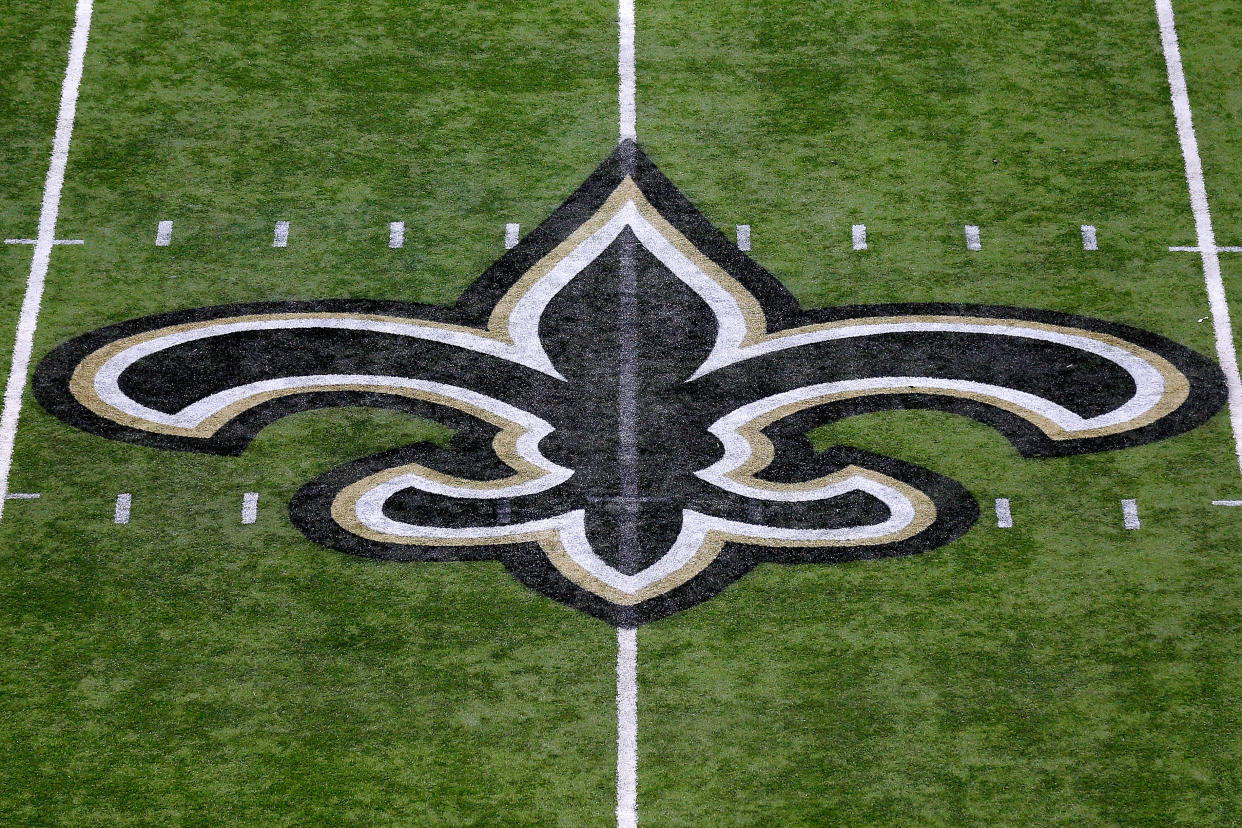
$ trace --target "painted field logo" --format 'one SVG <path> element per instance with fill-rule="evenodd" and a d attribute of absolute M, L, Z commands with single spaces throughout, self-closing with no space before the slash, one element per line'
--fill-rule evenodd
<path fill-rule="evenodd" d="M 448 450 L 418 444 L 348 464 L 307 484 L 290 504 L 293 521 L 314 541 L 355 554 L 402 561 L 499 560 L 529 587 L 620 626 L 635 626 L 704 601 L 761 562 L 828 563 L 928 551 L 965 533 L 979 516 L 976 502 L 959 484 L 919 467 L 849 448 L 815 454 L 805 434 L 817 425 L 851 415 L 893 408 L 937 408 L 973 418 L 999 429 L 1028 458 L 1123 448 L 1177 434 L 1201 424 L 1224 404 L 1224 384 L 1216 365 L 1174 342 L 1133 328 L 1065 314 L 1001 307 L 925 304 L 802 310 L 784 287 L 718 232 L 628 140 L 549 219 L 485 273 L 453 307 L 347 300 L 228 305 L 147 317 L 100 329 L 60 346 L 40 364 L 34 383 L 38 401 L 64 421 L 102 436 L 174 449 L 237 455 L 265 424 L 298 410 L 342 405 L 392 408 L 436 419 L 457 428 Z"/>

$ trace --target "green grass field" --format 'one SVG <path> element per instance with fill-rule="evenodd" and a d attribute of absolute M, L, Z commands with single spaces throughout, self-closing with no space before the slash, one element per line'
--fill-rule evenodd
<path fill-rule="evenodd" d="M 311 543 L 290 522 L 285 505 L 304 482 L 342 463 L 420 439 L 446 442 L 446 427 L 394 413 L 346 409 L 300 413 L 269 427 L 240 458 L 187 454 L 104 440 L 54 419 L 26 392 L 8 490 L 42 495 L 6 503 L 0 530 L 0 824 L 61 826 L 224 825 L 608 825 L 614 820 L 616 635 L 611 627 L 524 588 L 497 563 L 394 564 L 356 558 Z M 708 602 L 639 630 L 639 815 L 643 826 L 1242 825 L 1242 560 L 1238 511 L 1209 504 L 1242 496 L 1227 414 L 1179 437 L 1125 451 L 1027 461 L 994 429 L 948 413 L 905 411 L 856 416 L 815 432 L 817 446 L 849 445 L 912 462 L 959 481 L 979 500 L 984 517 L 962 539 L 920 556 L 837 566 L 762 566 Z M 1196 242 L 1155 12 L 1150 2 L 906 0 L 637 3 L 638 136 L 647 153 L 719 228 L 751 224 L 754 256 L 810 307 L 895 301 L 1008 304 L 1096 316 L 1159 333 L 1216 358 L 1200 257 L 1167 249 Z M 609 2 L 449 4 L 121 0 L 96 4 L 57 233 L 84 245 L 55 247 L 33 351 L 36 361 L 70 336 L 146 314 L 229 302 L 352 297 L 449 304 L 502 252 L 505 222 L 533 229 L 616 147 L 617 7 Z M 74 12 L 71 2 L 13 2 L 0 15 L 0 232 L 33 238 Z M 1219 243 L 1242 245 L 1242 50 L 1236 2 L 1178 0 L 1178 28 Z M 7 371 L 32 248 L 13 244 L 0 252 L 0 354 Z M 1242 313 L 1242 258 L 1224 256 L 1224 280 L 1235 318 Z M 996 529 L 991 501 L 1011 498 L 1015 528 Z M 260 493 L 258 523 L 239 524 L 241 494 Z M 1137 498 L 1143 528 L 1123 529 L 1120 499 Z M 134 493 L 130 524 L 111 522 L 117 493 Z M 387 248 L 387 223 L 406 221 L 405 247 Z M 870 250 L 851 250 L 850 225 L 866 223 Z M 275 220 L 291 221 L 288 248 L 270 246 Z M 152 244 L 161 219 L 176 220 L 172 246 Z M 982 251 L 966 251 L 963 224 L 982 226 Z M 1100 250 L 1083 251 L 1079 225 L 1098 226 Z"/>

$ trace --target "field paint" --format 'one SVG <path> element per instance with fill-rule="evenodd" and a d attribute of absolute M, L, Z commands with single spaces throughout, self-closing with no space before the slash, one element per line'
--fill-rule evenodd
<path fill-rule="evenodd" d="M 389 223 L 389 239 L 388 248 L 402 248 L 404 244 L 405 228 L 405 224 L 402 220 Z"/>
<path fill-rule="evenodd" d="M 1122 499 L 1122 506 L 1124 523 L 1126 530 L 1137 530 L 1141 526 L 1138 513 L 1137 502 L 1133 499 Z"/>
<path fill-rule="evenodd" d="M 1242 506 L 1242 501 L 1238 500 L 1215 500 L 1217 501 L 1212 501 L 1212 505 L 1219 506 Z"/>
<path fill-rule="evenodd" d="M 740 224 L 736 226 L 737 242 L 738 248 L 743 251 L 750 251 L 751 247 L 751 229 L 749 224 Z"/>
<path fill-rule="evenodd" d="M 6 244 L 25 245 L 34 245 L 38 243 L 38 239 L 23 239 L 15 238 L 3 240 Z M 84 244 L 84 240 L 79 239 L 69 240 L 56 239 L 51 242 L 52 245 L 80 245 Z"/>
<path fill-rule="evenodd" d="M 852 241 L 854 250 L 864 250 L 868 249 L 867 239 L 866 226 L 862 224 L 852 225 Z"/>
<path fill-rule="evenodd" d="M 259 496 L 257 492 L 247 492 L 243 494 L 242 515 L 241 519 L 243 524 L 254 524 L 257 519 L 257 514 L 258 500 Z"/>
<path fill-rule="evenodd" d="M 965 225 L 965 234 L 967 242 L 967 246 L 968 250 L 977 251 L 981 249 L 980 230 L 979 226 L 973 225 Z"/>
<path fill-rule="evenodd" d="M 616 810 L 617 828 L 637 828 L 637 806 L 637 628 L 617 628 L 618 649 L 617 658 L 617 803 Z"/>
<path fill-rule="evenodd" d="M 173 223 L 171 220 L 163 220 L 158 222 L 157 233 L 155 242 L 156 246 L 169 246 L 171 242 Z"/>
<path fill-rule="evenodd" d="M 287 246 L 289 227 L 289 221 L 276 221 L 274 229 L 274 234 L 272 246 L 282 248 Z"/>
<path fill-rule="evenodd" d="M 33 344 L 55 233 L 90 28 L 93 0 L 78 0 L 70 43 L 50 161 L 46 179 L 31 266 L 17 326 L 10 371 L 6 383 L 0 420 L 0 519 L 7 495 L 21 405 L 32 355 Z"/>
<path fill-rule="evenodd" d="M 1201 252 L 1201 248 L 1194 246 L 1171 246 L 1167 249 L 1171 252 Z M 1242 252 L 1242 246 L 1221 246 L 1214 249 L 1218 253 L 1224 252 L 1227 253 L 1237 253 Z"/>
<path fill-rule="evenodd" d="M 998 528 L 1012 528 L 1013 526 L 1010 502 L 1008 498 L 997 498 L 995 501 L 995 509 L 997 521 Z"/>
<path fill-rule="evenodd" d="M 505 249 L 511 249 L 517 246 L 520 236 L 520 224 L 516 223 L 507 223 L 505 227 Z"/>
<path fill-rule="evenodd" d="M 1196 230 L 1196 235 L 1213 324 L 1217 355 L 1227 383 L 1230 421 L 1235 443 L 1235 455 L 1242 472 L 1242 378 L 1239 374 L 1238 359 L 1209 206 L 1206 188 L 1181 57 L 1171 0 L 1155 0 L 1159 25 L 1178 137 L 1184 160 L 1185 173 Z"/>
<path fill-rule="evenodd" d="M 130 516 L 132 501 L 132 495 L 129 493 L 122 493 L 117 496 L 114 509 L 114 524 L 129 524 Z"/>
<path fill-rule="evenodd" d="M 619 106 L 619 141 L 636 140 L 636 91 L 635 40 L 635 9 L 634 0 L 619 0 L 618 9 L 619 37 L 619 51 L 618 64 L 619 86 L 618 98 Z"/>
<path fill-rule="evenodd" d="M 21 500 L 38 499 L 41 497 L 41 493 L 9 493 L 4 497 L 7 499 L 17 499 Z"/>
<path fill-rule="evenodd" d="M 1094 251 L 1098 250 L 1097 234 L 1096 227 L 1092 225 L 1081 225 L 1081 233 L 1083 249 L 1089 251 Z"/>

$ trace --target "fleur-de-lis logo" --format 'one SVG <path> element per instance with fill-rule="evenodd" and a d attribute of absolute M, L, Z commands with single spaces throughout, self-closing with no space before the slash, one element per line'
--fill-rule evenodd
<path fill-rule="evenodd" d="M 399 302 L 344 300 L 225 305 L 141 318 L 95 331 L 60 345 L 38 368 L 34 387 L 40 403 L 67 423 L 110 438 L 181 450 L 238 454 L 265 424 L 296 411 L 341 405 L 391 408 L 443 421 L 457 429 L 448 449 L 420 443 L 348 464 L 307 483 L 290 504 L 293 521 L 310 539 L 350 553 L 400 561 L 499 560 L 527 586 L 617 625 L 633 627 L 710 598 L 759 563 L 830 563 L 927 551 L 964 534 L 978 518 L 977 504 L 959 484 L 925 469 L 844 446 L 816 454 L 807 436 L 812 427 L 856 414 L 894 408 L 938 408 L 996 427 L 1028 458 L 1135 446 L 1196 427 L 1224 404 L 1224 383 L 1216 365 L 1172 341 L 1134 328 L 1064 314 L 1016 308 L 937 304 L 860 306 L 804 311 L 784 287 L 715 229 L 630 141 L 626 141 L 551 217 L 494 265 L 450 309 Z"/>

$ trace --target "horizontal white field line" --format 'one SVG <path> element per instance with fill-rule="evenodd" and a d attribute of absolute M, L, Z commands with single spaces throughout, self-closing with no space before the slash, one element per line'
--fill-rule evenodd
<path fill-rule="evenodd" d="M 1203 248 L 1196 246 L 1171 246 L 1167 249 L 1171 252 L 1187 252 L 1200 253 L 1204 252 L 1213 253 L 1220 253 L 1224 252 L 1229 253 L 1242 253 L 1242 246 L 1225 246 L 1209 248 L 1205 251 Z"/>
<path fill-rule="evenodd" d="M 36 499 L 41 498 L 41 493 L 34 493 L 13 492 L 6 494 L 5 499 L 23 500 Z"/>
<path fill-rule="evenodd" d="M 37 240 L 33 239 L 22 239 L 17 238 L 13 239 L 4 239 L 5 244 L 16 244 L 35 245 Z M 58 245 L 79 245 L 84 244 L 84 240 L 78 239 L 72 240 L 54 240 L 51 244 Z"/>
<path fill-rule="evenodd" d="M 1220 506 L 1242 506 L 1242 500 L 1214 500 L 1211 505 Z"/>

